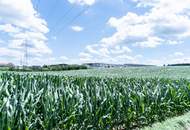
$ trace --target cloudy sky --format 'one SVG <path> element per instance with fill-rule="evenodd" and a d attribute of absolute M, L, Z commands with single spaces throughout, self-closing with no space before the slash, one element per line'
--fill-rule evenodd
<path fill-rule="evenodd" d="M 0 0 L 0 62 L 11 62 L 17 64 L 19 64 L 24 61 L 25 49 L 27 45 L 28 59 L 29 64 L 42 64 L 69 63 L 102 62 L 111 63 L 130 63 L 153 64 L 162 65 L 160 64 L 179 63 L 190 62 L 190 0 Z"/>

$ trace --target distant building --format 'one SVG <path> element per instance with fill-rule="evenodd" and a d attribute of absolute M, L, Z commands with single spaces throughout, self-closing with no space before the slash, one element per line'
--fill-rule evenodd
<path fill-rule="evenodd" d="M 86 64 L 82 64 L 88 67 L 95 68 L 107 68 L 120 67 L 120 68 L 123 67 L 142 67 L 149 66 L 154 66 L 152 65 L 137 64 L 113 64 L 99 63 L 84 63 Z"/>

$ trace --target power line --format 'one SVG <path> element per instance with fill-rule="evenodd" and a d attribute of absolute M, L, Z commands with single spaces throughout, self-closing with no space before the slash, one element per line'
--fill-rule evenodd
<path fill-rule="evenodd" d="M 74 9 L 74 5 L 72 5 L 62 16 L 62 17 L 55 22 L 55 27 L 57 25 L 58 28 L 60 26 L 58 26 L 61 22 L 62 24 L 62 22 L 67 15 Z"/>
<path fill-rule="evenodd" d="M 66 24 L 65 26 L 61 27 L 60 28 L 57 32 L 55 29 L 55 33 L 60 32 L 66 28 L 64 27 L 66 27 L 72 23 L 86 11 L 89 7 L 88 5 L 86 8 L 82 10 L 76 15 L 67 23 Z M 73 10 L 75 6 L 73 4 L 62 16 L 58 21 L 57 19 L 57 22 L 55 24 L 55 28 L 54 29 L 57 27 L 59 27 L 59 25 L 69 13 Z M 49 14 L 47 17 L 51 16 L 55 10 L 53 11 L 51 10 L 53 9 L 50 10 L 51 12 L 47 14 Z M 54 9 L 58 4 L 57 5 L 58 0 L 56 0 L 54 6 L 52 7 Z"/>
<path fill-rule="evenodd" d="M 85 13 L 87 9 L 88 10 L 90 6 L 88 6 L 82 10 L 76 15 L 74 16 L 76 17 L 74 17 L 64 26 L 57 31 L 55 32 L 59 34 L 61 34 L 59 33 L 67 27 L 67 26 L 71 24 L 82 15 L 83 15 L 84 11 Z"/>

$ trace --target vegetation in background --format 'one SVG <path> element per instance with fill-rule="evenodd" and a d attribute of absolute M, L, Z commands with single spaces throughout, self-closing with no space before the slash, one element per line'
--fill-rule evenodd
<path fill-rule="evenodd" d="M 45 65 L 42 67 L 42 71 L 54 71 L 69 70 L 77 70 L 82 69 L 86 69 L 88 68 L 84 65 L 72 65 L 62 64 L 58 64 L 56 65 Z"/>
<path fill-rule="evenodd" d="M 190 66 L 190 63 L 179 63 L 177 64 L 170 64 L 167 66 Z"/>
<path fill-rule="evenodd" d="M 129 78 L 150 78 L 154 77 L 161 78 L 180 79 L 181 78 L 190 79 L 190 67 L 129 67 L 125 68 L 111 68 L 107 69 L 103 68 L 99 69 L 93 69 L 79 70 L 69 71 L 45 72 L 47 74 L 56 75 L 72 76 L 89 77 L 112 77 L 116 78 L 120 77 Z M 41 72 L 38 73 L 40 73 L 41 75 Z M 37 73 L 39 72 L 35 72 Z"/>
<path fill-rule="evenodd" d="M 8 73 L 6 74 L 2 74 L 0 80 L 0 129 L 43 129 L 51 130 L 54 129 L 62 129 L 66 130 L 73 129 L 117 129 L 117 128 L 124 129 L 131 129 L 148 125 L 158 121 L 162 121 L 169 117 L 180 115 L 190 110 L 190 81 L 186 79 L 149 78 L 124 78 L 92 77 L 84 77 L 76 76 L 73 77 L 57 75 L 31 74 L 18 74 Z"/>
<path fill-rule="evenodd" d="M 52 65 L 36 66 L 14 66 L 0 67 L 0 70 L 3 71 L 57 71 L 72 70 L 87 69 L 87 67 L 83 65 L 76 65 L 60 64 L 55 64 L 57 65 Z"/>

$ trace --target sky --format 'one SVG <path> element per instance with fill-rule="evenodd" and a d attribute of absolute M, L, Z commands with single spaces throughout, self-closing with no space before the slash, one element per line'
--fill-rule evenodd
<path fill-rule="evenodd" d="M 31 65 L 56 64 L 62 63 L 75 64 L 79 64 L 93 62 L 120 64 L 128 63 L 147 64 L 153 64 L 158 65 L 178 63 L 190 63 L 190 0 L 0 0 L 0 63 L 6 63 L 10 62 L 18 65 L 27 63 Z M 26 51 L 28 59 L 26 59 Z"/>

